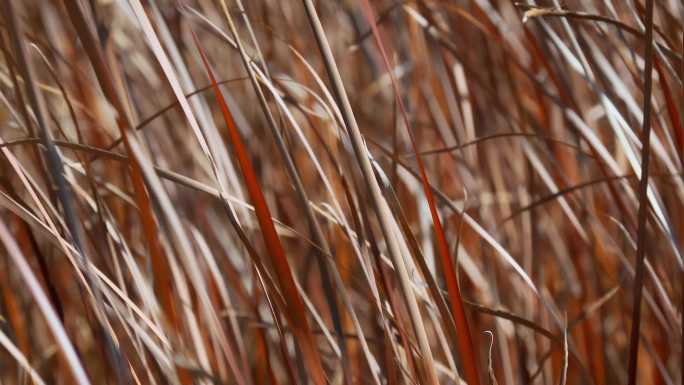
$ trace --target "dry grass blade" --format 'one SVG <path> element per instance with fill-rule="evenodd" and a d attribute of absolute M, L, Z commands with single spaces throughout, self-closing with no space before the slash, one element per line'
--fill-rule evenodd
<path fill-rule="evenodd" d="M 684 196 L 683 159 L 684 4 L 678 1 L 551 0 L 281 1 L 277 0 L 93 1 L 0 0 L 0 362 L 0 384 L 301 385 L 362 385 L 529 384 L 540 385 L 679 384 L 684 376 L 683 359 Z"/>
<path fill-rule="evenodd" d="M 37 372 L 31 365 L 26 358 L 22 353 L 20 349 L 15 346 L 7 336 L 0 330 L 0 343 L 15 359 L 19 364 L 30 376 L 32 381 L 38 385 L 45 385 L 44 381 Z"/>
<path fill-rule="evenodd" d="M 647 199 L 647 195 L 649 184 L 650 160 L 651 148 L 650 144 L 651 136 L 651 116 L 652 106 L 651 101 L 653 81 L 652 77 L 653 65 L 653 38 L 654 0 L 646 0 L 646 7 L 645 18 L 646 30 L 644 39 L 645 45 L 644 94 L 644 111 L 641 135 L 640 139 L 643 144 L 641 158 L 641 167 L 638 197 L 639 201 L 638 221 L 634 287 L 631 333 L 630 336 L 628 374 L 628 384 L 633 385 L 637 384 L 637 367 L 640 336 L 641 314 L 641 302 L 644 282 L 645 260 L 647 244 L 647 218 L 649 210 L 649 203 Z"/>
<path fill-rule="evenodd" d="M 12 260 L 42 312 L 46 320 L 48 327 L 56 340 L 59 348 L 65 356 L 76 382 L 80 385 L 90 385 L 90 381 L 76 353 L 76 352 L 48 298 L 43 291 L 38 280 L 33 273 L 30 266 L 22 254 L 18 246 L 4 222 L 0 220 L 0 238 L 8 255 Z"/>
<path fill-rule="evenodd" d="M 322 285 L 333 323 L 343 355 L 342 362 L 346 379 L 350 376 L 346 351 L 346 343 L 343 337 L 343 330 L 337 297 L 333 288 L 333 280 L 341 291 L 345 290 L 335 266 L 328 258 L 330 254 L 330 247 L 318 221 L 309 203 L 309 199 L 299 173 L 289 152 L 273 115 L 268 105 L 266 98 L 253 70 L 252 65 L 243 45 L 229 11 L 224 0 L 222 0 L 221 5 L 235 41 L 238 47 L 245 68 L 248 72 L 251 83 L 257 93 L 262 111 L 267 119 L 271 133 L 275 139 L 281 156 L 285 164 L 289 177 L 293 181 L 300 205 L 304 210 L 314 242 L 320 246 L 322 252 L 318 254 L 318 265 L 322 280 Z M 247 23 L 250 34 L 255 42 L 252 29 L 244 12 L 243 17 Z M 266 72 L 265 63 L 262 63 Z M 238 0 L 238 6 L 242 6 Z M 260 50 L 258 55 L 262 56 Z M 349 311 L 354 312 L 350 307 Z"/>
<path fill-rule="evenodd" d="M 567 374 L 569 362 L 568 357 L 568 345 L 567 324 L 563 329 L 563 335 L 562 342 L 563 350 L 562 365 L 561 374 L 559 380 L 559 385 L 566 385 L 567 381 Z"/>
<path fill-rule="evenodd" d="M 287 308 L 286 316 L 291 320 L 298 345 L 302 352 L 310 376 L 316 385 L 324 385 L 326 381 L 322 366 L 306 315 L 304 304 L 295 284 L 293 274 L 272 220 L 270 212 L 242 139 L 236 127 L 231 113 L 225 101 L 199 41 L 195 40 L 200 53 L 208 76 L 214 88 L 216 99 L 219 104 L 237 158 L 244 177 L 246 186 L 253 203 L 265 244 L 276 272 L 276 276 L 285 297 Z"/>
<path fill-rule="evenodd" d="M 120 99 L 120 93 L 115 89 L 115 84 L 104 57 L 80 3 L 69 1 L 64 2 L 71 21 L 77 32 L 95 72 L 97 80 L 105 96 L 116 111 L 116 121 L 128 152 L 130 152 L 128 137 L 131 126 L 127 113 Z M 131 174 L 135 195 L 136 203 L 140 211 L 140 216 L 144 229 L 144 234 L 148 243 L 149 251 L 155 271 L 155 291 L 160 298 L 166 316 L 173 322 L 175 321 L 175 312 L 171 290 L 168 290 L 171 280 L 169 266 L 163 254 L 156 234 L 157 229 L 151 207 L 150 199 L 145 188 L 140 166 L 133 156 L 130 160 Z"/>
<path fill-rule="evenodd" d="M 79 254 L 78 264 L 83 269 L 93 291 L 95 300 L 92 304 L 95 317 L 99 325 L 93 327 L 96 333 L 100 334 L 104 342 L 104 349 L 116 376 L 117 381 L 120 385 L 127 378 L 127 374 L 123 370 L 121 353 L 117 348 L 100 305 L 103 301 L 99 286 L 90 267 L 90 258 L 82 240 L 82 230 L 80 226 L 72 193 L 69 186 L 66 182 L 62 160 L 53 141 L 51 133 L 48 128 L 45 116 L 45 109 L 42 95 L 38 93 L 37 86 L 34 80 L 34 69 L 27 57 L 26 49 L 22 37 L 22 29 L 16 18 L 14 8 L 11 2 L 5 2 L 5 9 L 12 31 L 15 53 L 18 58 L 23 77 L 26 83 L 29 102 L 35 115 L 39 130 L 39 134 L 46 149 L 47 164 L 49 168 L 51 180 L 56 184 L 58 197 L 64 212 L 64 218 L 70 238 Z"/>
<path fill-rule="evenodd" d="M 324 60 L 327 72 L 333 84 L 333 89 L 337 100 L 340 104 L 345 126 L 351 139 L 353 150 L 371 194 L 372 203 L 381 225 L 382 231 L 395 267 L 399 275 L 401 285 L 409 311 L 414 331 L 417 337 L 422 357 L 422 373 L 431 385 L 437 385 L 438 381 L 429 344 L 418 306 L 400 249 L 399 245 L 394 233 L 394 224 L 386 202 L 383 197 L 368 155 L 369 155 L 354 115 L 331 50 L 316 10 L 311 0 L 304 0 L 304 4 L 309 21 L 314 31 L 315 37 Z"/>
<path fill-rule="evenodd" d="M 371 6 L 368 0 L 362 0 L 367 19 L 371 26 L 376 43 L 380 51 L 391 80 L 397 102 L 415 154 L 421 178 L 424 193 L 426 197 L 433 223 L 437 246 L 445 276 L 451 313 L 457 329 L 457 339 L 459 353 L 464 367 L 466 381 L 472 385 L 480 385 L 480 379 L 478 361 L 473 345 L 473 340 L 464 309 L 460 289 L 451 255 L 441 220 L 439 216 L 424 163 L 418 149 L 416 139 L 411 127 L 396 78 L 392 72 L 391 67 L 379 30 L 374 22 L 375 16 Z"/>

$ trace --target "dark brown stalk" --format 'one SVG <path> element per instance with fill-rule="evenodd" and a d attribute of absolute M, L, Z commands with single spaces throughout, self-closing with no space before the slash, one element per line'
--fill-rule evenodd
<path fill-rule="evenodd" d="M 653 54 L 653 22 L 654 0 L 646 0 L 645 22 L 646 28 L 644 41 L 645 45 L 645 55 L 643 117 L 643 124 L 640 137 L 642 145 L 641 175 L 638 193 L 639 205 L 637 222 L 638 226 L 633 301 L 631 320 L 632 324 L 630 336 L 628 371 L 628 385 L 635 385 L 637 381 L 637 371 L 641 316 L 641 303 L 645 268 L 644 263 L 647 245 L 647 221 L 649 206 L 647 197 L 649 182 L 649 169 L 651 148 L 650 144 L 652 103 L 651 105 L 652 89 Z"/>

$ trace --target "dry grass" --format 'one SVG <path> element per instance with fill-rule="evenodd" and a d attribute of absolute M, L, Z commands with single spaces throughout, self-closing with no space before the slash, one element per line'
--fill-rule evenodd
<path fill-rule="evenodd" d="M 3 0 L 0 21 L 0 384 L 203 384 L 288 385 L 589 384 L 679 384 L 684 380 L 684 259 L 681 248 L 684 237 L 684 183 L 681 177 L 684 153 L 684 5 L 678 0 L 578 0 L 517 3 L 509 0 L 325 1 L 302 0 L 96 1 Z"/>

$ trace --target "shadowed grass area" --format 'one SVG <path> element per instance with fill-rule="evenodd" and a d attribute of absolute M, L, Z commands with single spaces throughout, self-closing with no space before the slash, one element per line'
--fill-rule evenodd
<path fill-rule="evenodd" d="M 684 4 L 673 0 L 586 0 L 519 2 L 508 0 L 347 0 L 87 1 L 4 0 L 0 22 L 0 384 L 209 384 L 280 385 L 681 384 L 684 379 L 684 259 L 681 248 L 684 235 L 682 160 L 684 152 Z"/>

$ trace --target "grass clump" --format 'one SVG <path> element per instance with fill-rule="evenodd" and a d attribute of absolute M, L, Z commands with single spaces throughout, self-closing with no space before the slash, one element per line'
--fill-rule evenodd
<path fill-rule="evenodd" d="M 467 1 L 193 1 L 180 3 L 132 0 L 113 2 L 7 0 L 0 14 L 0 355 L 0 384 L 376 384 L 676 384 L 682 382 L 684 281 L 682 202 L 684 6 L 677 1 L 577 1 L 559 2 Z"/>

